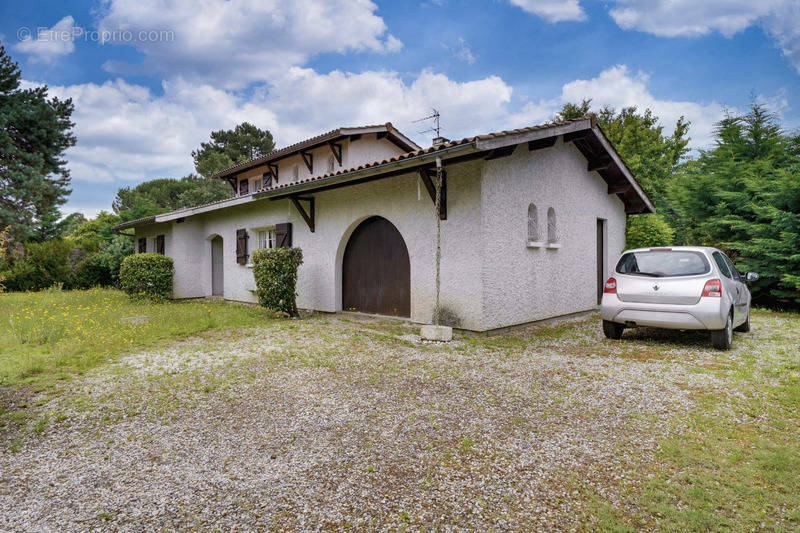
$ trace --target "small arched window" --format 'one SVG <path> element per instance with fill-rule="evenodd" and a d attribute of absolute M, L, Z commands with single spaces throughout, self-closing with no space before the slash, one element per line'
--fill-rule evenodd
<path fill-rule="evenodd" d="M 557 224 L 555 211 L 553 207 L 549 207 L 547 213 L 547 235 L 549 243 L 554 243 L 558 241 Z"/>
<path fill-rule="evenodd" d="M 539 233 L 538 216 L 537 209 L 534 203 L 530 203 L 528 209 L 528 242 L 539 242 Z"/>

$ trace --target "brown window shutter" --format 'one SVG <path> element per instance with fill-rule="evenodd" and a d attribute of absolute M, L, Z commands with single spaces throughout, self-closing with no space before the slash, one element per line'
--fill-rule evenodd
<path fill-rule="evenodd" d="M 146 251 L 146 238 L 143 237 L 138 239 L 138 253 L 145 253 Z"/>
<path fill-rule="evenodd" d="M 163 235 L 157 235 L 156 240 L 156 252 L 159 254 L 164 255 L 165 253 L 165 235 L 161 234 Z"/>
<path fill-rule="evenodd" d="M 239 194 L 241 195 L 248 194 L 249 190 L 249 180 L 245 179 L 244 179 L 239 182 Z"/>
<path fill-rule="evenodd" d="M 246 264 L 248 259 L 248 235 L 246 229 L 237 229 L 236 232 L 237 254 L 237 263 L 242 264 Z"/>
<path fill-rule="evenodd" d="M 280 224 L 276 224 L 276 247 L 286 247 L 288 248 L 292 246 L 292 223 L 282 223 Z"/>

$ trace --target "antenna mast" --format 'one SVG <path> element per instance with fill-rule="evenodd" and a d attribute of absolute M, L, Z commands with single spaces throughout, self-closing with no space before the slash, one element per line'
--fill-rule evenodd
<path fill-rule="evenodd" d="M 433 127 L 419 132 L 417 133 L 421 134 L 433 132 L 435 133 L 437 138 L 441 137 L 440 132 L 440 114 L 437 109 L 433 108 L 432 110 L 433 112 L 432 114 L 423 118 L 413 121 L 413 123 L 417 123 L 432 119 L 434 124 Z"/>

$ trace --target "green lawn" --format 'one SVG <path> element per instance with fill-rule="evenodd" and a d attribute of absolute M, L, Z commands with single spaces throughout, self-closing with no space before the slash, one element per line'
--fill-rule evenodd
<path fill-rule="evenodd" d="M 132 302 L 120 291 L 108 289 L 94 289 L 83 291 L 46 291 L 34 293 L 14 293 L 0 294 L 0 388 L 27 386 L 42 388 L 52 381 L 80 374 L 132 350 L 150 347 L 156 344 L 213 329 L 254 325 L 269 319 L 268 312 L 259 308 L 213 301 L 192 301 L 155 304 Z M 127 317 L 148 317 L 141 323 L 122 321 Z"/>

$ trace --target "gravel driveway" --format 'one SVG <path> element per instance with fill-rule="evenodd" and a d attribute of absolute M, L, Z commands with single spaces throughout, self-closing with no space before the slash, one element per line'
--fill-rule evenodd
<path fill-rule="evenodd" d="M 691 409 L 693 391 L 713 391 L 724 386 L 713 373 L 692 370 L 719 360 L 704 337 L 674 337 L 668 342 L 629 340 L 611 343 L 602 338 L 597 317 L 496 336 L 461 336 L 448 345 L 420 343 L 411 324 L 341 316 L 318 316 L 303 320 L 270 322 L 263 327 L 194 338 L 153 352 L 133 354 L 42 398 L 43 431 L 28 434 L 18 452 L 0 455 L 0 529 L 42 531 L 218 529 L 227 531 L 266 530 L 539 530 L 592 529 L 598 519 L 592 501 L 625 506 L 625 495 L 645 482 L 659 440 L 680 428 L 682 414 Z"/>

